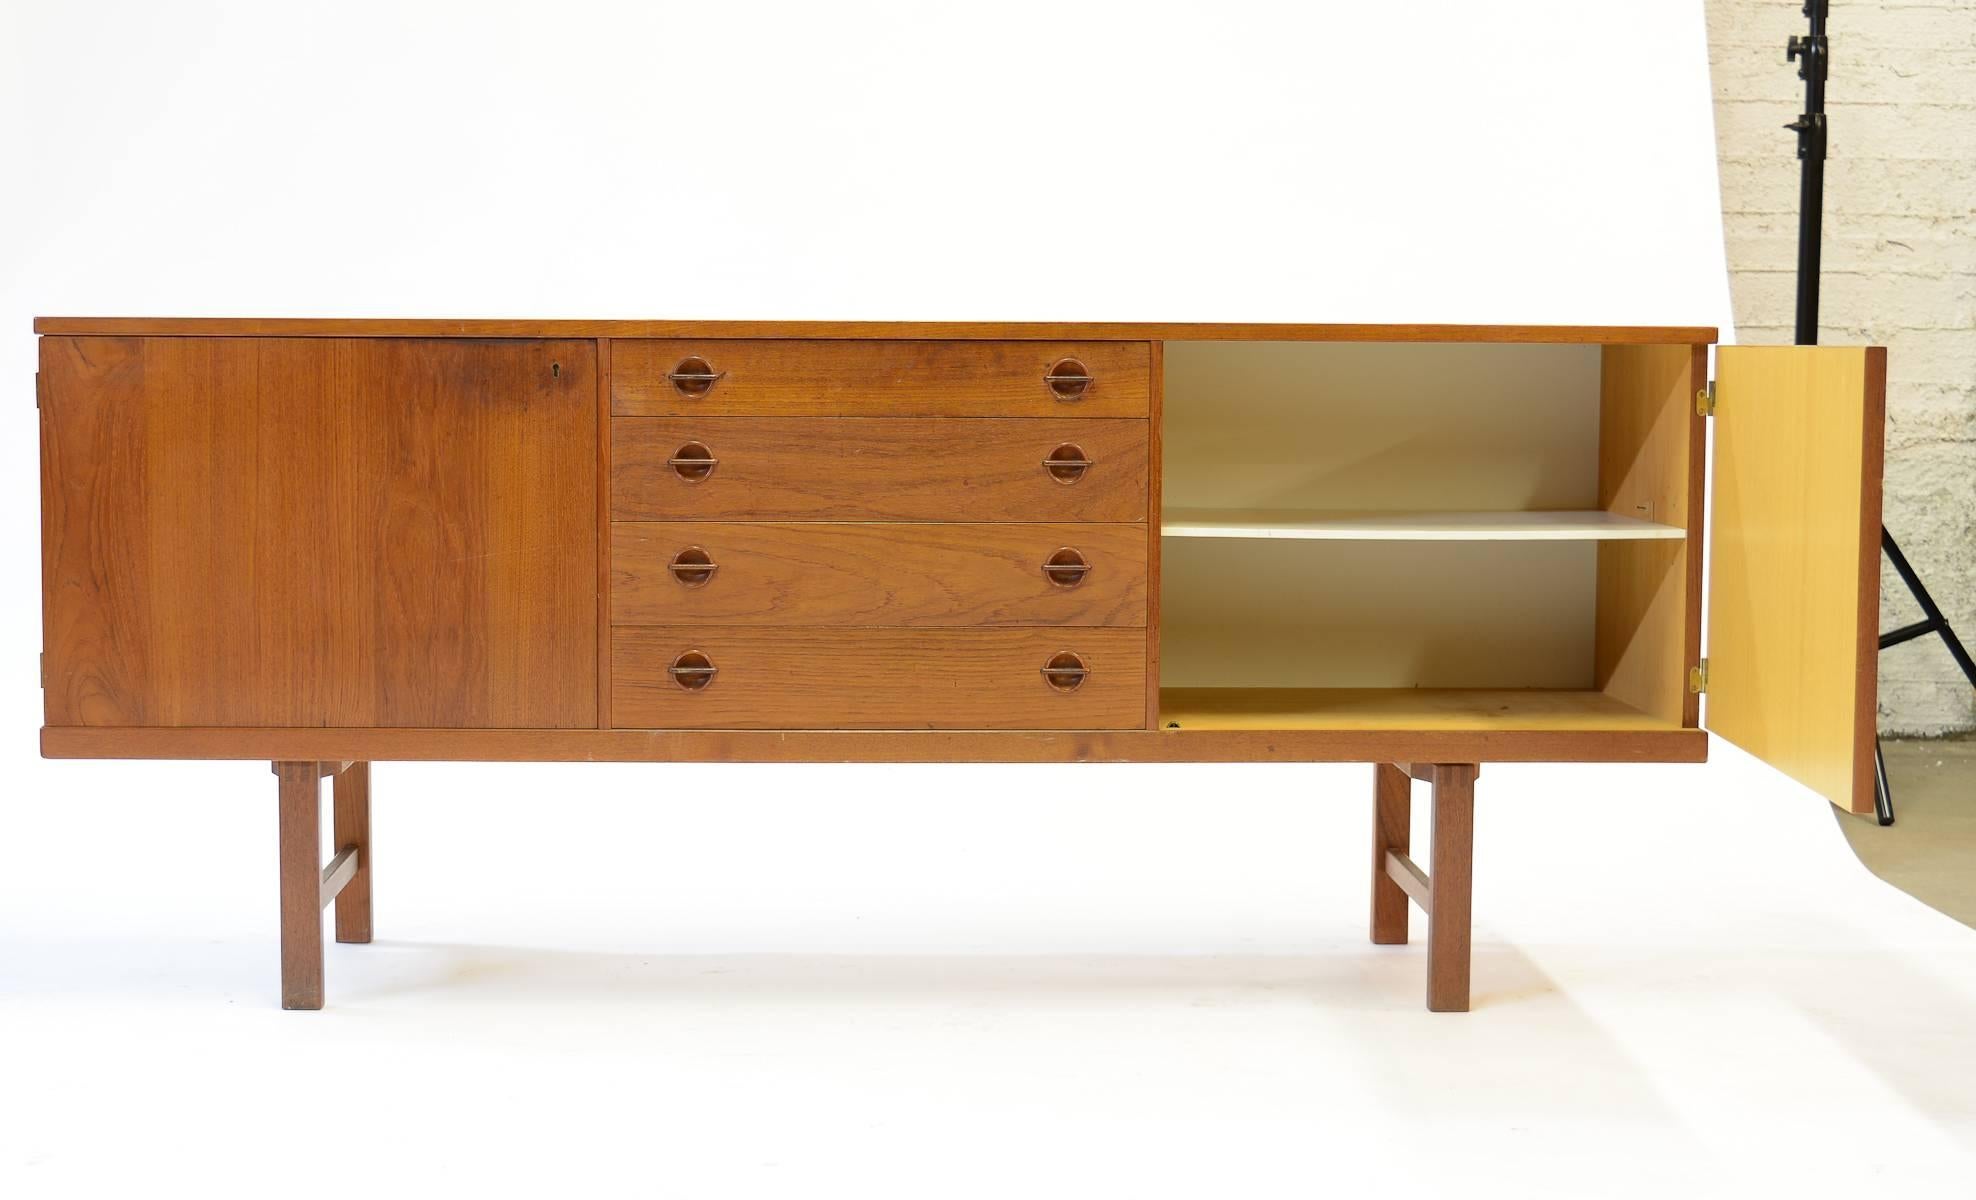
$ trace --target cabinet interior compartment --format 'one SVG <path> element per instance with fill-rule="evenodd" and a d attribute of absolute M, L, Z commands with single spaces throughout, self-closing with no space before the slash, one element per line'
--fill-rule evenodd
<path fill-rule="evenodd" d="M 1699 551 L 1699 423 L 1692 404 L 1704 347 L 1539 344 L 1204 342 L 1165 343 L 1160 639 L 1162 728 L 1678 729 L 1696 723 L 1687 684 L 1699 614 L 1689 555 Z"/>

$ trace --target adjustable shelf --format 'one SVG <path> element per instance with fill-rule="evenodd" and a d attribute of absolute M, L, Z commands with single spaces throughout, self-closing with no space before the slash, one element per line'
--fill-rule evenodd
<path fill-rule="evenodd" d="M 1620 514 L 1596 510 L 1531 511 L 1366 512 L 1183 508 L 1167 510 L 1162 519 L 1162 536 L 1172 538 L 1275 539 L 1335 541 L 1590 541 L 1684 539 L 1685 529 Z"/>

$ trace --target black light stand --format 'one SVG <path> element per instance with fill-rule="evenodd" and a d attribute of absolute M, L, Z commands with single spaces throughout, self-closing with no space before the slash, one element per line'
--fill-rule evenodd
<path fill-rule="evenodd" d="M 1794 122 L 1785 127 L 1797 133 L 1797 155 L 1801 165 L 1800 215 L 1795 342 L 1800 345 L 1817 345 L 1822 236 L 1822 204 L 1827 143 L 1826 119 L 1824 109 L 1829 50 L 1825 27 L 1829 0 L 1807 0 L 1803 10 L 1810 23 L 1807 37 L 1791 36 L 1787 42 L 1787 62 L 1803 59 L 1798 76 L 1805 81 L 1805 112 Z"/>
<path fill-rule="evenodd" d="M 1810 22 L 1807 37 L 1791 36 L 1787 43 L 1787 61 L 1803 60 L 1798 76 L 1805 81 L 1805 112 L 1787 127 L 1797 133 L 1797 154 L 1801 164 L 1800 226 L 1795 341 L 1801 345 L 1817 345 L 1823 190 L 1827 135 L 1824 103 L 1830 50 L 1825 27 L 1830 0 L 1807 0 L 1802 10 Z M 1890 533 L 1882 526 L 1882 549 L 1924 614 L 1924 620 L 1879 636 L 1880 650 L 1934 633 L 1940 635 L 1965 677 L 1976 687 L 1976 665 Z M 1883 753 L 1875 737 L 1875 808 L 1879 825 L 1888 826 L 1895 822 Z"/>

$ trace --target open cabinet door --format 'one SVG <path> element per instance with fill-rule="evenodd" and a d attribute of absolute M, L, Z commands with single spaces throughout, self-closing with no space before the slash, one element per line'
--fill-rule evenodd
<path fill-rule="evenodd" d="M 1712 506 L 1706 726 L 1850 812 L 1872 812 L 1876 690 L 1885 365 L 1884 348 L 1728 347 L 1718 349 Z"/>

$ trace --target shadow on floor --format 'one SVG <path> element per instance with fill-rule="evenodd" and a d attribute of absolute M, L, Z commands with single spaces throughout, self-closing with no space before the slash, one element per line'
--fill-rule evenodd
<path fill-rule="evenodd" d="M 1956 739 L 1888 740 L 1882 744 L 1894 802 L 1896 824 L 1882 828 L 1873 819 L 1832 810 L 1856 855 L 1872 873 L 1929 906 L 1976 928 L 1976 738 L 1965 737 Z"/>

